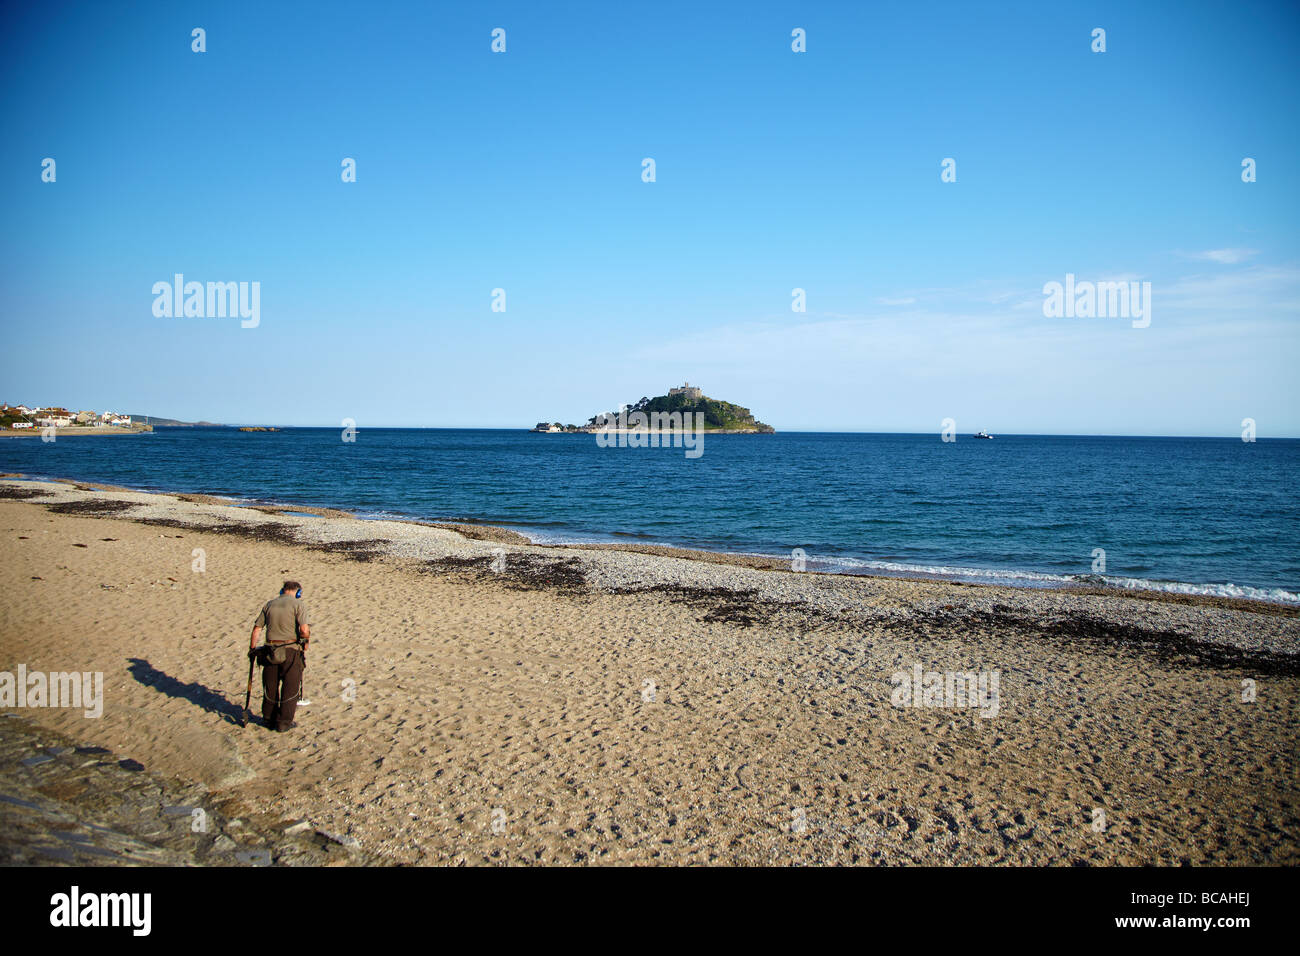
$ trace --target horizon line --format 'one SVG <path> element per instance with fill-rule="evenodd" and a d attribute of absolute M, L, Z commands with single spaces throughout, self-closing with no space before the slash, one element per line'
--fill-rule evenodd
<path fill-rule="evenodd" d="M 1122 438 L 1177 438 L 1222 440 L 1241 439 L 1240 434 L 1147 434 L 1123 433 L 1008 432 L 992 433 L 994 437 Z M 523 426 L 449 425 L 363 425 L 359 423 L 354 426 L 357 431 L 372 430 L 473 430 L 535 433 L 531 427 Z M 204 425 L 187 423 L 179 425 L 155 425 L 154 428 L 260 428 L 330 430 L 340 430 L 344 425 L 289 424 L 261 425 L 246 423 L 211 423 Z M 942 433 L 927 431 L 893 431 L 837 429 L 791 429 L 775 429 L 775 434 L 826 434 L 922 436 Z M 1257 436 L 1255 440 L 1300 440 L 1300 435 Z M 973 437 L 974 433 L 959 432 L 956 437 Z M 555 434 L 597 434 L 593 432 L 554 433 Z"/>

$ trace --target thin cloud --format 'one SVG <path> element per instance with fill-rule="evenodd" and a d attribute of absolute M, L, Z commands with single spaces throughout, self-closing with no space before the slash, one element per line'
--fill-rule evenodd
<path fill-rule="evenodd" d="M 1300 268 L 1293 265 L 1270 267 L 1253 267 L 1235 272 L 1185 276 L 1170 284 L 1156 287 L 1157 298 L 1190 313 L 1211 317 L 1220 314 L 1236 312 L 1253 312 L 1264 315 L 1294 314 L 1297 299 L 1300 295 Z"/>
<path fill-rule="evenodd" d="M 1184 254 L 1189 258 L 1202 261 L 1209 261 L 1224 265 L 1233 265 L 1241 263 L 1258 254 L 1258 250 L 1241 248 L 1224 248 L 1226 249 L 1210 250 Z"/>

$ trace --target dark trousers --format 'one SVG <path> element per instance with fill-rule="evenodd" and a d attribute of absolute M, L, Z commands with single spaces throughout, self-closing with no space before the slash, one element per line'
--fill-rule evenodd
<path fill-rule="evenodd" d="M 295 646 L 290 646 L 286 648 L 287 658 L 283 664 L 267 663 L 263 666 L 263 691 L 262 716 L 267 725 L 279 730 L 287 730 L 293 722 L 300 694 L 304 663 L 303 656 Z"/>

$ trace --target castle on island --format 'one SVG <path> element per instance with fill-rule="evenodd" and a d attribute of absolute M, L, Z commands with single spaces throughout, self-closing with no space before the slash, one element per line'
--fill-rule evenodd
<path fill-rule="evenodd" d="M 703 399 L 703 394 L 701 388 L 697 386 L 690 386 L 689 382 L 685 382 L 683 386 L 670 388 L 668 393 L 669 397 L 680 395 L 690 399 L 698 401 Z"/>

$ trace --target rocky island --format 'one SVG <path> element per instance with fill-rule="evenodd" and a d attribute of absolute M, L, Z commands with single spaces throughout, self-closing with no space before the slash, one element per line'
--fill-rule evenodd
<path fill-rule="evenodd" d="M 703 422 L 702 432 L 718 434 L 770 434 L 775 432 L 773 427 L 756 420 L 748 408 L 705 396 L 700 387 L 686 383 L 680 387 L 670 388 L 668 394 L 654 398 L 642 397 L 635 405 L 623 405 L 619 412 L 608 412 L 593 416 L 583 425 L 540 422 L 531 430 L 540 433 L 595 433 L 614 430 L 633 429 L 654 431 L 671 430 L 681 426 L 670 423 L 690 420 L 688 414 Z"/>

